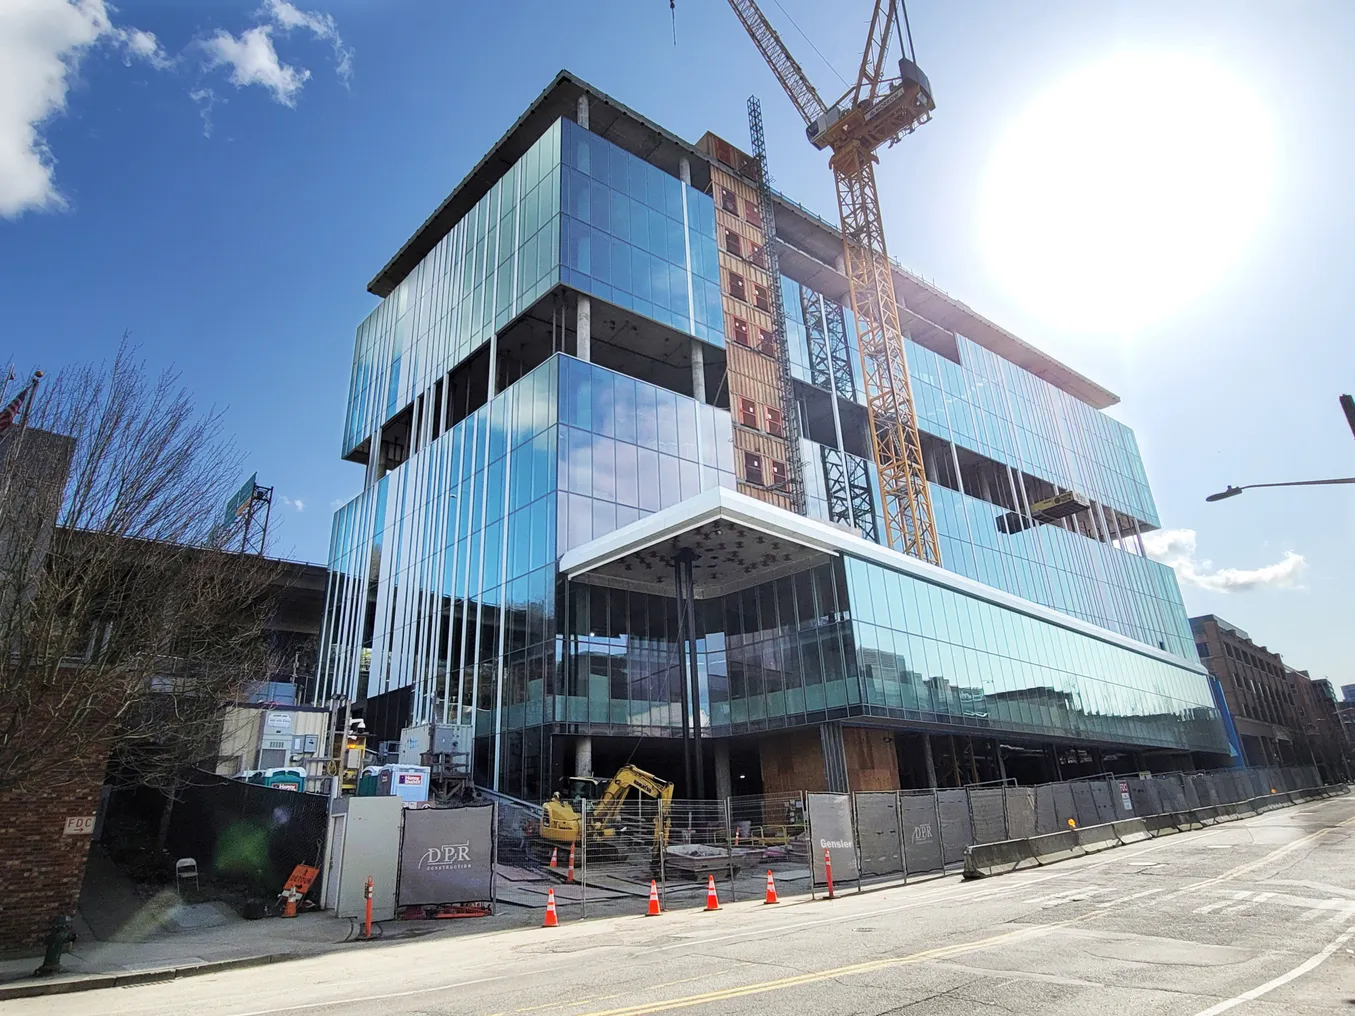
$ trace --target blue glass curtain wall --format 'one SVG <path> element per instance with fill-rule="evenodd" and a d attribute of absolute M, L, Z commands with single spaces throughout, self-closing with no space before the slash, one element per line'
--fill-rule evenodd
<path fill-rule="evenodd" d="M 493 733 L 501 710 L 519 707 L 533 694 L 541 701 L 543 672 L 554 645 L 556 461 L 559 362 L 553 357 L 418 452 L 337 513 L 331 542 L 329 590 L 317 701 L 333 695 L 377 695 L 399 688 L 413 688 L 413 721 L 475 722 L 478 731 Z"/>
<path fill-rule="evenodd" d="M 570 121 L 562 121 L 564 163 L 562 205 L 565 213 L 562 237 L 561 277 L 569 286 L 693 335 L 711 345 L 725 346 L 713 199 Z"/>
<path fill-rule="evenodd" d="M 728 412 L 630 377 L 567 356 L 561 358 L 558 544 L 561 553 L 718 485 L 735 489 L 731 419 Z"/>
<path fill-rule="evenodd" d="M 394 414 L 454 367 L 559 282 L 561 161 L 561 124 L 557 121 L 532 145 L 357 329 L 342 452 L 347 456 Z"/>
<path fill-rule="evenodd" d="M 1098 740 L 1227 753 L 1227 740 L 1205 674 L 862 560 L 847 558 L 846 569 L 855 635 L 859 649 L 866 713 L 991 728 L 1044 737 L 1073 736 Z"/>

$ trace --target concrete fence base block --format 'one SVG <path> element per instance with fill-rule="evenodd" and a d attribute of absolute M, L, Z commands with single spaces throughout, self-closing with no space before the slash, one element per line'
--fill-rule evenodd
<path fill-rule="evenodd" d="M 1008 873 L 1023 868 L 1036 866 L 1039 862 L 1032 854 L 1029 839 L 1016 839 L 967 847 L 964 860 L 963 878 L 967 880 Z"/>
<path fill-rule="evenodd" d="M 1113 823 L 1115 834 L 1121 844 L 1127 844 L 1144 841 L 1150 839 L 1150 834 L 1147 829 L 1146 819 L 1138 819 L 1124 820 Z"/>
<path fill-rule="evenodd" d="M 1155 837 L 1202 829 L 1207 825 L 1249 817 L 1305 801 L 1349 794 L 1349 786 L 1341 785 L 1270 794 L 1236 803 L 1209 805 L 1182 812 L 1168 812 L 1018 839 L 968 846 L 965 852 L 963 878 L 974 879 L 1009 873 L 1024 868 L 1047 865 Z"/>

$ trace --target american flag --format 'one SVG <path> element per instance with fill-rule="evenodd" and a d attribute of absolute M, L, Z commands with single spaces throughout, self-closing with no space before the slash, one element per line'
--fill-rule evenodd
<path fill-rule="evenodd" d="M 24 387 L 12 401 L 0 411 L 0 435 L 12 428 L 21 411 L 24 404 L 36 382 L 35 381 Z"/>

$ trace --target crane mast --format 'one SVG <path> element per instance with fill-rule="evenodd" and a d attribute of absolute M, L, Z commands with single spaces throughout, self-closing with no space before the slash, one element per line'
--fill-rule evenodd
<path fill-rule="evenodd" d="M 872 445 L 881 485 L 886 539 L 890 546 L 932 563 L 941 564 L 939 541 L 926 478 L 904 346 L 904 336 L 887 250 L 875 175 L 876 149 L 893 144 L 928 120 L 934 107 L 929 83 L 907 51 L 901 54 L 895 74 L 888 65 L 891 34 L 899 36 L 901 50 L 906 14 L 897 0 L 876 0 L 856 82 L 833 104 L 826 105 L 754 0 L 728 0 L 735 13 L 805 121 L 810 142 L 818 148 L 831 150 L 830 166 L 834 174 L 844 245 L 844 263 L 857 330 Z"/>

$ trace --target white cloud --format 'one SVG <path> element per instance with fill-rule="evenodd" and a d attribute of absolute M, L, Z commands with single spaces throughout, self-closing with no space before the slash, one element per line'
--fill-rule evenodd
<path fill-rule="evenodd" d="M 344 45 L 332 16 L 314 12 L 304 12 L 285 0 L 266 0 L 265 5 L 256 12 L 256 17 L 266 19 L 237 36 L 223 29 L 201 43 L 207 55 L 207 68 L 229 67 L 231 82 L 239 87 L 257 84 L 269 90 L 277 102 L 294 108 L 299 92 L 311 76 L 311 70 L 282 63 L 274 43 L 274 31 L 284 35 L 296 29 L 306 30 L 318 39 L 329 42 L 334 50 L 337 73 L 346 83 L 351 76 L 353 51 Z"/>
<path fill-rule="evenodd" d="M 284 32 L 297 28 L 304 28 L 320 39 L 330 42 L 333 47 L 337 74 L 346 82 L 351 78 L 353 50 L 345 46 L 339 34 L 335 20 L 331 15 L 314 12 L 303 12 L 286 0 L 267 0 L 265 7 L 259 12 L 267 15 Z"/>
<path fill-rule="evenodd" d="M 226 100 L 217 96 L 211 88 L 199 88 L 189 92 L 189 98 L 199 107 L 199 111 L 203 124 L 203 136 L 210 139 L 214 127 L 212 116 L 213 109 L 218 102 L 224 103 Z"/>
<path fill-rule="evenodd" d="M 284 495 L 282 499 L 285 505 L 293 509 L 299 513 L 304 512 L 305 508 L 305 503 L 300 499 L 294 499 Z"/>
<path fill-rule="evenodd" d="M 153 33 L 139 29 L 114 29 L 112 34 L 124 49 L 124 63 L 130 65 L 132 58 L 143 59 L 157 69 L 167 69 L 174 65 L 174 60 L 168 56 Z"/>
<path fill-rule="evenodd" d="M 84 56 L 100 43 L 120 47 L 125 62 L 142 59 L 158 69 L 172 64 L 153 34 L 139 29 L 114 26 L 105 0 L 3 0 L 0 4 L 0 216 L 14 217 L 26 211 L 63 209 L 67 205 L 54 179 L 55 158 L 42 132 L 48 122 L 65 111 L 69 89 Z"/>
<path fill-rule="evenodd" d="M 1280 561 L 1254 569 L 1216 568 L 1210 560 L 1197 558 L 1197 533 L 1190 529 L 1155 530 L 1142 536 L 1147 557 L 1174 568 L 1181 582 L 1209 591 L 1220 593 L 1242 592 L 1262 588 L 1293 588 L 1306 564 L 1304 556 L 1291 551 L 1285 551 Z"/>
<path fill-rule="evenodd" d="M 224 66 L 230 67 L 230 81 L 238 87 L 258 84 L 272 92 L 275 101 L 294 108 L 297 94 L 310 75 L 309 70 L 297 68 L 281 63 L 271 38 L 272 29 L 271 25 L 260 25 L 247 30 L 238 38 L 223 29 L 202 43 L 208 55 L 208 69 Z"/>

